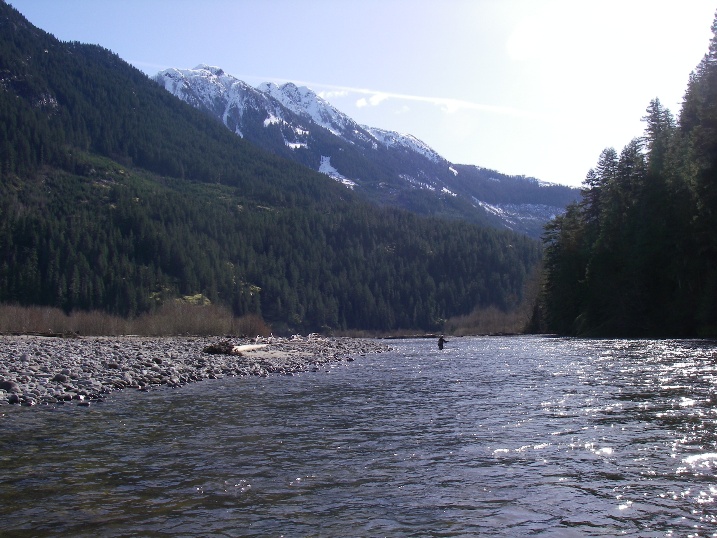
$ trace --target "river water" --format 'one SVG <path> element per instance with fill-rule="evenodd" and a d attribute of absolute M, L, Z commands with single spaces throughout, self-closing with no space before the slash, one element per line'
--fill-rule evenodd
<path fill-rule="evenodd" d="M 395 351 L 364 357 L 301 375 L 211 380 L 176 389 L 162 388 L 147 392 L 121 391 L 89 407 L 0 407 L 0 534 L 6 536 L 574 536 L 717 536 L 717 346 L 707 341 L 589 340 L 540 337 L 451 338 L 442 352 L 431 339 L 390 341 Z"/>

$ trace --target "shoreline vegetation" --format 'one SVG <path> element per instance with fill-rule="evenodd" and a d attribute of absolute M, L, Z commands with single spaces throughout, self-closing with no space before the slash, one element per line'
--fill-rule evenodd
<path fill-rule="evenodd" d="M 148 337 L 199 336 L 268 337 L 275 331 L 260 315 L 252 314 L 236 317 L 228 308 L 210 303 L 194 304 L 180 299 L 164 304 L 152 312 L 133 318 L 125 318 L 98 311 L 75 311 L 67 313 L 60 309 L 46 306 L 25 306 L 0 304 L 0 335 L 30 335 L 54 337 L 94 336 L 143 336 Z M 405 338 L 449 334 L 453 336 L 521 334 L 528 332 L 538 287 L 529 289 L 520 305 L 512 311 L 506 312 L 494 307 L 476 310 L 469 315 L 453 317 L 443 322 L 442 327 L 429 331 L 418 331 L 414 329 L 400 329 L 391 331 L 339 330 L 327 327 L 318 332 L 329 336 L 363 338 Z"/>
<path fill-rule="evenodd" d="M 217 336 L 222 335 L 243 336 L 270 336 L 271 329 L 260 316 L 252 315 L 236 317 L 226 308 L 210 304 L 197 305 L 182 301 L 175 301 L 162 306 L 152 313 L 139 316 L 135 318 L 125 318 L 98 311 L 75 311 L 68 314 L 59 308 L 37 306 L 0 305 L 0 334 L 11 335 L 70 336 L 78 335 L 85 336 Z"/>

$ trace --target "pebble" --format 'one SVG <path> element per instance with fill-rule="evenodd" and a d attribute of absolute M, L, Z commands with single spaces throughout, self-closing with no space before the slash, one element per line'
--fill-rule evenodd
<path fill-rule="evenodd" d="M 129 389 L 142 391 L 158 385 L 178 387 L 188 383 L 231 376 L 268 376 L 274 374 L 290 375 L 305 371 L 317 372 L 327 363 L 352 360 L 356 357 L 390 350 L 389 346 L 373 340 L 350 338 L 330 338 L 312 334 L 305 337 L 297 335 L 290 338 L 270 338 L 232 339 L 228 347 L 250 344 L 266 344 L 261 353 L 246 352 L 239 355 L 204 353 L 205 348 L 218 346 L 216 339 L 199 337 L 167 337 L 163 338 L 121 337 L 54 338 L 35 336 L 0 336 L 0 405 L 15 404 L 30 406 L 41 404 L 59 404 L 74 401 L 83 406 L 89 406 L 90 402 L 101 400 L 102 395 L 116 390 Z M 227 345 L 226 339 L 218 345 Z"/>

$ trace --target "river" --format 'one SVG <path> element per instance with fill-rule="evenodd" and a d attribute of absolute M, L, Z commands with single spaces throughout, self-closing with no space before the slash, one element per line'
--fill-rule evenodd
<path fill-rule="evenodd" d="M 76 406 L 0 407 L 0 533 L 4 536 L 569 536 L 717 536 L 717 343 L 679 340 L 593 340 L 540 337 L 451 337 L 441 352 L 432 339 L 392 340 L 393 352 L 365 356 L 294 376 L 228 378 L 142 392 L 123 390 L 88 408 Z"/>

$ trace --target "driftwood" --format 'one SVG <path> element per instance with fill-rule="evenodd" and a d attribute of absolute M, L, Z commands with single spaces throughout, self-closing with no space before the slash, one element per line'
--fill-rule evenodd
<path fill-rule="evenodd" d="M 80 338 L 79 332 L 71 331 L 60 332 L 46 331 L 29 331 L 17 332 L 13 331 L 8 333 L 0 333 L 1 334 L 8 334 L 14 336 L 33 336 L 53 338 Z"/>
<path fill-rule="evenodd" d="M 268 344 L 256 344 L 234 345 L 225 340 L 217 343 L 206 346 L 203 350 L 204 353 L 212 354 L 235 355 L 240 356 L 243 352 L 256 350 L 264 348 L 268 346 Z"/>
<path fill-rule="evenodd" d="M 225 340 L 217 343 L 211 344 L 207 346 L 203 349 L 203 352 L 209 354 L 217 354 L 228 355 L 232 353 L 234 346 L 230 341 Z"/>
<path fill-rule="evenodd" d="M 252 351 L 264 348 L 268 346 L 268 344 L 247 344 L 245 345 L 238 345 L 233 347 L 231 354 L 235 354 L 239 355 L 246 351 Z"/>

